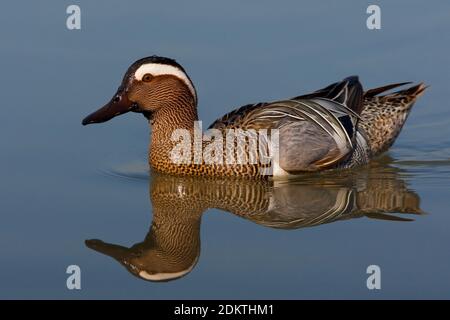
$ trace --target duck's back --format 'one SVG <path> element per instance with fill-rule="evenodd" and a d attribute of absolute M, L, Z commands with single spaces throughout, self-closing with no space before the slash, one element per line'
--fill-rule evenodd
<path fill-rule="evenodd" d="M 225 130 L 230 129 L 253 130 L 278 130 L 278 149 L 274 155 L 278 156 L 274 161 L 273 175 L 287 175 L 305 171 L 315 171 L 337 167 L 348 161 L 356 149 L 360 134 L 357 132 L 358 114 L 362 109 L 363 89 L 356 76 L 352 76 L 313 93 L 296 97 L 286 100 L 246 105 L 227 114 L 213 123 L 210 128 Z"/>
<path fill-rule="evenodd" d="M 386 150 L 392 145 L 399 133 L 416 99 L 423 93 L 425 86 L 420 84 L 405 90 L 381 96 L 382 93 L 407 83 L 399 83 L 369 90 L 364 92 L 357 76 L 352 76 L 310 94 L 295 97 L 289 100 L 247 105 L 232 111 L 214 122 L 210 127 L 223 130 L 228 129 L 279 129 L 279 158 L 275 164 L 274 175 L 283 174 L 292 174 L 303 171 L 312 171 L 336 168 L 346 168 L 366 164 L 370 159 Z"/>

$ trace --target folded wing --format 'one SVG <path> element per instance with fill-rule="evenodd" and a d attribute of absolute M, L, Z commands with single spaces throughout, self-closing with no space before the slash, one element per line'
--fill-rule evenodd
<path fill-rule="evenodd" d="M 356 132 L 356 127 L 359 117 L 357 112 L 361 111 L 363 91 L 357 77 L 350 77 L 338 83 L 334 84 L 310 94 L 296 97 L 290 100 L 278 101 L 270 103 L 261 103 L 244 106 L 229 113 L 214 122 L 210 127 L 223 130 L 230 129 L 256 130 L 263 129 L 279 129 L 279 153 L 278 162 L 281 168 L 290 173 L 301 171 L 312 171 L 332 167 L 350 155 L 354 148 Z"/>

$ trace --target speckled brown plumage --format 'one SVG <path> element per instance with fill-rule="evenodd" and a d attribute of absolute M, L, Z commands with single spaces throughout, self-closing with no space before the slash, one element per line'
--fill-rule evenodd
<path fill-rule="evenodd" d="M 425 84 L 419 84 L 408 89 L 389 94 L 382 96 L 377 96 L 373 93 L 379 93 L 376 89 L 367 92 L 364 97 L 364 107 L 361 114 L 361 120 L 358 125 L 359 129 L 364 131 L 367 136 L 372 156 L 376 156 L 385 151 L 392 145 L 399 134 L 409 114 L 411 109 L 415 102 L 423 93 L 426 88 Z"/>
<path fill-rule="evenodd" d="M 369 147 L 369 152 L 358 159 L 357 155 L 348 157 L 346 162 L 336 163 L 335 167 L 350 167 L 366 163 L 369 159 L 365 158 L 376 156 L 385 151 L 392 145 L 404 124 L 413 104 L 426 88 L 421 84 L 405 90 L 383 96 L 375 96 L 383 91 L 378 88 L 367 92 L 364 96 L 361 109 L 361 113 L 356 128 L 367 140 Z M 204 164 L 175 165 L 168 157 L 162 156 L 169 153 L 175 144 L 169 142 L 172 130 L 181 127 L 186 127 L 197 120 L 196 108 L 192 105 L 183 104 L 183 118 L 177 117 L 176 107 L 156 112 L 153 118 L 152 142 L 150 149 L 150 166 L 158 171 L 174 174 L 197 175 L 237 176 L 259 178 L 268 178 L 261 175 L 260 165 L 230 165 Z M 210 128 L 226 129 L 233 128 L 264 128 L 265 123 L 254 125 L 247 124 L 257 118 L 253 114 L 267 107 L 268 102 L 245 106 L 229 114 L 213 123 Z M 359 146 L 355 143 L 355 154 Z"/>

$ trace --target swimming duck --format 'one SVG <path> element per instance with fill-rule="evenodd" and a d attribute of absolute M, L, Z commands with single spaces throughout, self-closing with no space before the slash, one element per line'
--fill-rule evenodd
<path fill-rule="evenodd" d="M 198 119 L 197 106 L 197 93 L 193 83 L 183 67 L 174 60 L 166 57 L 152 56 L 135 61 L 128 69 L 117 92 L 106 105 L 83 119 L 82 125 L 105 122 L 117 116 L 131 111 L 143 114 L 149 121 L 152 131 L 149 153 L 149 165 L 153 170 L 173 174 L 219 176 L 268 177 L 292 176 L 302 172 L 354 167 L 368 163 L 370 159 L 379 155 L 388 149 L 395 141 L 416 99 L 422 95 L 426 87 L 423 83 L 393 93 L 380 95 L 384 92 L 409 83 L 396 83 L 365 91 L 356 76 L 352 76 L 309 94 L 298 96 L 290 99 L 264 103 L 249 104 L 232 111 L 214 122 L 209 128 L 218 130 L 224 134 L 229 130 L 278 130 L 277 152 L 270 162 L 208 162 L 203 159 L 199 162 L 191 161 L 185 163 L 175 162 L 171 153 L 178 144 L 173 138 L 173 132 L 178 129 L 185 129 L 194 137 L 195 123 Z M 231 152 L 250 152 L 245 144 L 235 142 Z M 260 150 L 273 148 L 268 135 L 259 146 Z M 227 143 L 225 147 L 225 154 L 230 147 Z M 188 159 L 193 160 L 195 154 Z"/>

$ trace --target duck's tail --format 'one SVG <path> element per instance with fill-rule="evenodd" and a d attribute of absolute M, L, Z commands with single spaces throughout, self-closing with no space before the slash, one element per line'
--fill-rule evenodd
<path fill-rule="evenodd" d="M 423 93 L 427 87 L 422 83 L 411 87 L 407 89 L 384 95 L 378 95 L 384 92 L 409 83 L 409 82 L 388 85 L 366 91 L 363 98 L 363 109 L 361 113 L 361 120 L 358 126 L 363 129 L 367 137 L 372 156 L 376 156 L 385 151 L 392 145 L 399 134 L 408 116 L 411 109 L 415 102 Z"/>

